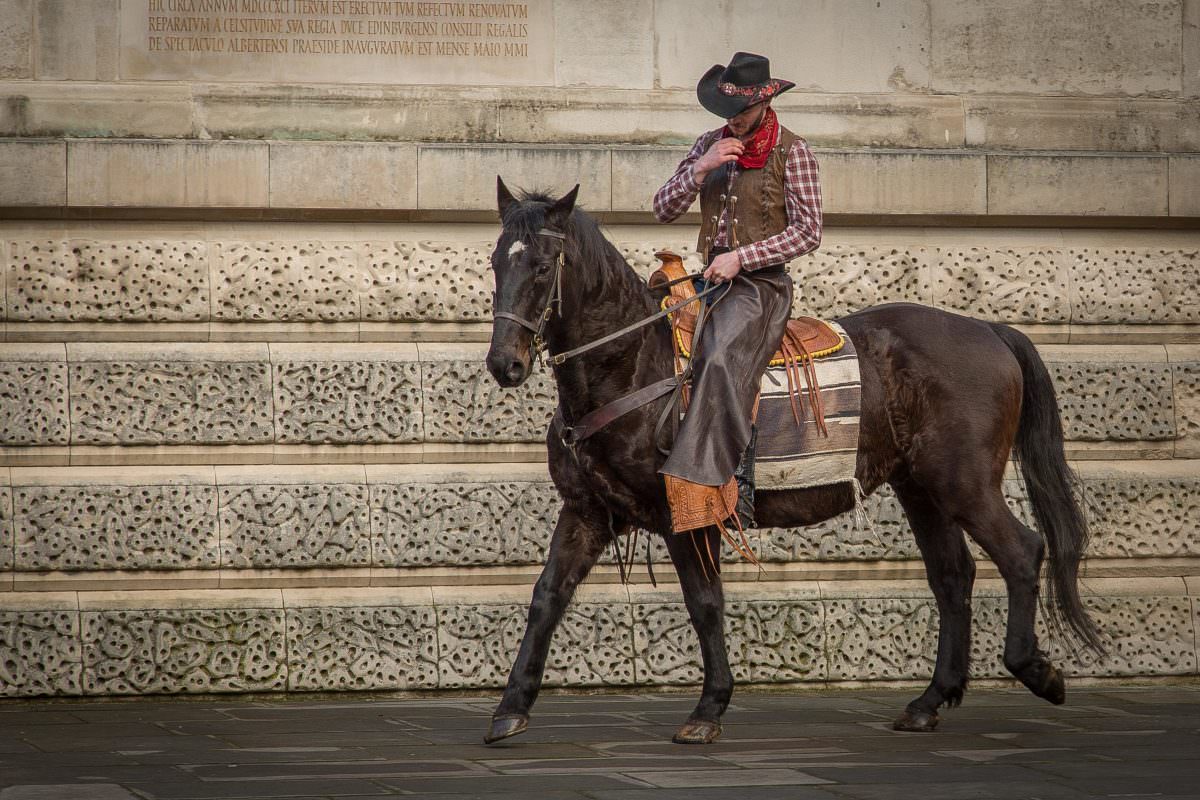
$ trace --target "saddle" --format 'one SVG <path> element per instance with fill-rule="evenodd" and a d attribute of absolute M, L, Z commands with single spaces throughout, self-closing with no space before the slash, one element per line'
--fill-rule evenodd
<path fill-rule="evenodd" d="M 818 430 L 825 431 L 824 415 L 821 407 L 820 392 L 813 364 L 816 360 L 840 351 L 845 343 L 841 335 L 824 321 L 809 317 L 798 317 L 788 321 L 786 329 L 779 346 L 769 363 L 769 367 L 785 367 L 796 421 L 800 425 L 802 417 L 798 401 L 802 379 Z M 682 372 L 682 360 L 690 357 L 690 350 L 699 313 L 699 302 L 692 302 L 670 315 L 676 358 L 676 372 Z M 652 274 L 649 283 L 652 289 L 687 276 L 681 255 L 665 250 L 654 253 L 662 265 Z M 684 280 L 670 286 L 670 293 L 662 302 L 663 309 L 694 296 L 696 292 L 692 282 Z"/>

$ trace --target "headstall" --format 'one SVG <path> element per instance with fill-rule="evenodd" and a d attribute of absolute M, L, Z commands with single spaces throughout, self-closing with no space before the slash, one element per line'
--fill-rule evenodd
<path fill-rule="evenodd" d="M 546 326 L 556 307 L 561 315 L 562 293 L 562 272 L 565 261 L 565 234 L 541 227 L 535 234 L 560 240 L 560 248 L 555 264 L 553 276 L 543 311 L 536 325 L 523 317 L 507 312 L 494 312 L 493 317 L 512 320 L 533 333 L 533 349 L 535 358 L 540 358 L 543 351 L 548 350 L 543 336 Z M 560 364 L 566 359 L 558 360 L 558 356 L 548 356 L 551 363 Z"/>
<path fill-rule="evenodd" d="M 549 351 L 543 335 L 547 324 L 556 308 L 561 316 L 562 296 L 562 274 L 565 263 L 565 234 L 541 227 L 535 234 L 557 239 L 562 243 L 555 264 L 554 272 L 543 311 L 536 324 L 513 313 L 495 310 L 492 317 L 512 320 L 533 333 L 533 351 L 536 358 L 541 358 L 543 351 Z M 724 284 L 714 283 L 696 294 L 633 324 L 576 348 L 556 354 L 547 354 L 545 358 L 553 365 L 560 365 L 571 358 L 596 348 L 669 315 L 689 304 L 708 297 L 722 288 Z M 701 273 L 692 273 L 663 284 L 660 288 L 666 288 L 678 283 L 700 277 Z"/>

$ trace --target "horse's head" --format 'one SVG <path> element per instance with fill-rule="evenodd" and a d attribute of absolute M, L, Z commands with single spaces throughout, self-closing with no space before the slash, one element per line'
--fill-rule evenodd
<path fill-rule="evenodd" d="M 488 369 L 501 386 L 514 387 L 523 383 L 531 372 L 535 351 L 548 324 L 553 302 L 559 297 L 563 251 L 567 229 L 578 191 L 579 185 L 558 200 L 538 195 L 525 195 L 519 200 L 512 195 L 499 176 L 497 182 L 498 201 L 502 230 L 491 258 L 495 281 L 491 346 L 486 361 Z"/>

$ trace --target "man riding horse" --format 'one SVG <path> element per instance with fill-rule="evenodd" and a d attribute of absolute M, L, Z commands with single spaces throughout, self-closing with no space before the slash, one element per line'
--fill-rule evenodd
<path fill-rule="evenodd" d="M 783 336 L 792 308 L 793 283 L 786 271 L 786 262 L 817 249 L 821 241 L 822 211 L 817 161 L 805 141 L 779 123 L 770 101 L 795 84 L 771 77 L 768 58 L 738 51 L 727 66 L 715 65 L 698 82 L 697 93 L 701 106 L 726 120 L 726 125 L 701 135 L 668 181 L 654 196 L 654 213 L 660 222 L 672 222 L 687 210 L 699 194 L 702 220 L 697 249 L 706 265 L 704 280 L 730 284 L 710 306 L 700 345 L 703 356 L 694 360 L 690 410 L 682 423 L 668 459 L 661 469 L 672 502 L 708 506 L 732 477 L 737 477 L 737 511 L 741 527 L 753 527 L 753 466 L 755 433 L 751 419 L 761 377 Z"/>

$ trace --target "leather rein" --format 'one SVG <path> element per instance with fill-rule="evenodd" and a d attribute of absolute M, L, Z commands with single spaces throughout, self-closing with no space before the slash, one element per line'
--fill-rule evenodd
<path fill-rule="evenodd" d="M 536 323 L 509 312 L 497 311 L 492 314 L 494 318 L 511 320 L 533 333 L 533 349 L 536 358 L 542 358 L 542 353 L 546 352 L 545 359 L 556 366 L 655 322 L 696 301 L 706 298 L 722 288 L 723 284 L 714 284 L 684 300 L 630 325 L 573 349 L 551 355 L 544 339 L 545 328 L 556 310 L 561 317 L 562 297 L 562 275 L 565 264 L 565 234 L 541 227 L 535 234 L 556 239 L 561 243 L 543 310 Z M 570 448 L 592 435 L 616 419 L 673 391 L 677 393 L 688 377 L 687 373 L 661 380 L 616 399 L 585 415 L 573 426 L 563 425 L 562 442 Z M 701 277 L 702 273 L 690 273 L 684 276 L 662 284 L 658 288 L 667 288 L 679 283 Z M 698 340 L 704 317 L 703 306 L 694 336 Z M 660 431 L 666 415 L 676 403 L 672 402 L 658 422 Z"/>

